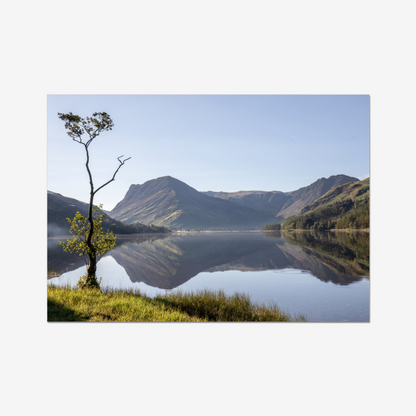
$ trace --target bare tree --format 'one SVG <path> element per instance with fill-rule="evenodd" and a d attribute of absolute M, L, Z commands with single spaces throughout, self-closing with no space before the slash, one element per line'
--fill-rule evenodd
<path fill-rule="evenodd" d="M 68 114 L 58 113 L 58 117 L 65 122 L 65 127 L 68 131 L 67 133 L 74 141 L 83 145 L 86 152 L 86 168 L 89 176 L 90 186 L 90 195 L 88 217 L 89 229 L 86 241 L 87 251 L 89 258 L 89 262 L 86 279 L 87 286 L 99 286 L 96 276 L 97 258 L 97 251 L 93 241 L 94 234 L 93 207 L 94 196 L 98 191 L 113 181 L 114 181 L 119 170 L 129 158 L 122 160 L 123 156 L 117 158 L 119 165 L 111 179 L 94 190 L 93 180 L 89 165 L 90 156 L 89 153 L 89 146 L 98 135 L 102 132 L 112 130 L 114 123 L 108 114 L 104 112 L 99 112 L 93 113 L 92 117 L 83 118 L 70 112 Z M 86 133 L 88 139 L 84 142 L 82 137 Z"/>

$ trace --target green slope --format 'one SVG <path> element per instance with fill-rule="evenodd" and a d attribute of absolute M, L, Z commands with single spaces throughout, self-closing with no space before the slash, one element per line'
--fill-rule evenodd
<path fill-rule="evenodd" d="M 281 229 L 309 229 L 313 230 L 320 229 L 338 229 L 357 228 L 355 229 L 369 228 L 369 200 L 370 196 L 369 185 L 369 178 L 362 181 L 344 184 L 330 190 L 324 195 L 302 209 L 300 214 L 288 218 Z"/>
<path fill-rule="evenodd" d="M 310 185 L 299 189 L 290 193 L 290 197 L 283 207 L 277 215 L 284 218 L 288 218 L 291 216 L 299 214 L 307 205 L 312 203 L 324 195 L 329 191 L 339 186 L 349 183 L 358 181 L 357 178 L 344 175 L 334 175 L 327 178 L 321 178 Z"/>
<path fill-rule="evenodd" d="M 320 207 L 323 207 L 336 202 L 344 201 L 349 198 L 355 201 L 363 201 L 367 198 L 369 198 L 369 178 L 358 182 L 353 182 L 347 183 L 332 189 L 322 196 L 313 202 L 309 204 L 302 209 L 299 214 L 301 215 L 314 210 Z"/>

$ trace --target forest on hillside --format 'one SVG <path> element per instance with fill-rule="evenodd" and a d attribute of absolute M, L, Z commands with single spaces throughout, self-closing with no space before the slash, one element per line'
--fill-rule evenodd
<path fill-rule="evenodd" d="M 298 229 L 303 230 L 318 230 L 341 229 L 367 229 L 370 225 L 369 202 L 369 197 L 362 200 L 356 200 L 354 201 L 350 198 L 327 205 L 308 212 L 302 215 L 296 215 L 288 218 L 282 226 L 282 230 Z"/>
<path fill-rule="evenodd" d="M 281 230 L 281 224 L 279 223 L 268 223 L 270 224 L 266 224 L 262 229 L 264 231 L 277 231 Z"/>

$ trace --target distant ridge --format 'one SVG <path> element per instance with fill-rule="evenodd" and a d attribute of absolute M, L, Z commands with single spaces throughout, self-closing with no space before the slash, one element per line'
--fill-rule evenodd
<path fill-rule="evenodd" d="M 307 186 L 291 192 L 286 192 L 272 191 L 268 192 L 264 191 L 245 191 L 226 193 L 228 192 L 217 192 L 209 191 L 204 193 L 210 196 L 224 199 L 246 207 L 271 213 L 275 215 L 275 220 L 280 221 L 298 213 L 307 205 L 318 199 L 331 189 L 346 183 L 359 181 L 358 178 L 342 175 L 334 175 L 328 178 L 322 178 Z"/>
<path fill-rule="evenodd" d="M 279 212 L 290 197 L 287 193 L 276 191 L 243 191 L 226 193 L 228 192 L 218 192 L 208 191 L 203 193 L 209 196 L 227 200 L 252 209 L 268 212 L 274 215 Z"/>

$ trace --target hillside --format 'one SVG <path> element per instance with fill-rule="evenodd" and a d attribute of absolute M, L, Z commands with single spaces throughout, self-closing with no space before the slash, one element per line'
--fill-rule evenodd
<path fill-rule="evenodd" d="M 48 209 L 47 214 L 48 236 L 57 235 L 64 235 L 69 233 L 70 226 L 66 219 L 67 218 L 73 218 L 78 210 L 83 216 L 88 216 L 88 204 L 75 199 L 62 196 L 61 194 L 48 191 L 47 196 L 47 205 Z"/>
<path fill-rule="evenodd" d="M 358 182 L 347 183 L 332 189 L 324 195 L 302 209 L 299 214 L 304 214 L 308 212 L 327 205 L 337 202 L 345 200 L 349 198 L 358 201 L 366 199 L 369 195 L 369 178 Z"/>
<path fill-rule="evenodd" d="M 66 219 L 67 218 L 73 218 L 78 210 L 83 216 L 87 216 L 89 206 L 88 204 L 75 199 L 66 197 L 54 192 L 48 191 L 47 198 L 48 211 L 47 215 L 48 221 L 48 237 L 65 235 L 69 234 L 70 225 Z M 102 222 L 102 228 L 105 230 L 109 230 L 116 234 L 150 233 L 161 232 L 166 232 L 169 230 L 159 227 L 150 227 L 139 223 L 132 225 L 127 225 L 120 221 L 114 219 L 107 215 Z"/>
<path fill-rule="evenodd" d="M 254 210 L 223 199 L 212 197 L 198 191 L 183 182 L 169 176 L 166 176 L 148 181 L 141 185 L 131 185 L 123 200 L 117 204 L 110 214 L 114 218 L 130 224 L 139 221 L 145 224 L 152 224 L 174 228 L 212 228 L 216 227 L 223 228 L 260 228 L 272 218 L 270 214 Z"/>
<path fill-rule="evenodd" d="M 291 192 L 269 191 L 250 191 L 228 192 L 220 192 L 208 191 L 203 193 L 210 196 L 230 201 L 245 207 L 269 213 L 275 215 L 274 221 L 279 222 L 289 217 L 297 214 L 307 205 L 313 202 L 330 190 L 343 184 L 359 181 L 358 179 L 344 175 L 335 175 L 328 178 L 322 178 L 307 186 Z"/>
<path fill-rule="evenodd" d="M 341 185 L 329 191 L 324 195 L 302 209 L 300 214 L 288 218 L 281 229 L 322 229 L 369 228 L 369 200 L 370 196 L 369 185 L 369 178 L 362 181 Z"/>
<path fill-rule="evenodd" d="M 351 177 L 344 175 L 335 175 L 328 178 L 321 178 L 310 185 L 299 189 L 290 193 L 288 200 L 276 216 L 280 216 L 286 218 L 298 214 L 304 207 L 318 199 L 332 189 L 344 184 L 351 182 L 356 182 L 360 180 L 357 178 Z"/>

